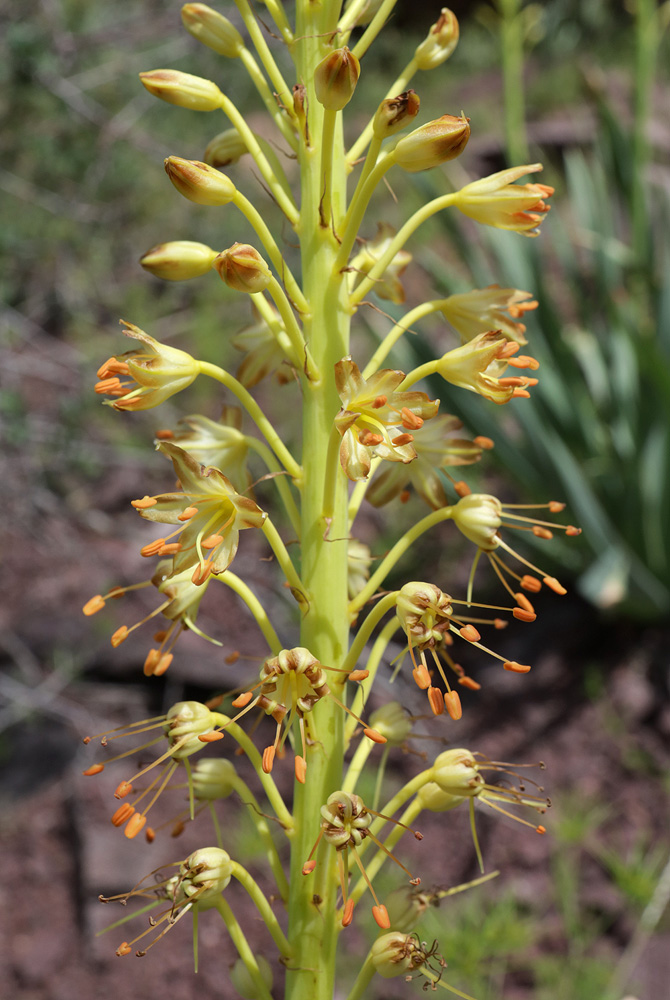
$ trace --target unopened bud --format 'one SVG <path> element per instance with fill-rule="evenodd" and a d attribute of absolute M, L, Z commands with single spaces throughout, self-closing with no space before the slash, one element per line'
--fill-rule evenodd
<path fill-rule="evenodd" d="M 171 756 L 175 759 L 180 760 L 193 754 L 203 749 L 203 743 L 198 740 L 198 735 L 213 731 L 215 722 L 211 710 L 205 705 L 195 701 L 185 701 L 174 704 L 167 713 L 164 728 L 171 750 Z"/>
<path fill-rule="evenodd" d="M 408 135 L 399 140 L 393 152 L 394 161 L 404 170 L 411 173 L 426 170 L 459 156 L 467 144 L 470 134 L 469 118 L 447 114 L 415 130 Z"/>
<path fill-rule="evenodd" d="M 484 551 L 490 551 L 496 548 L 499 543 L 498 532 L 501 526 L 502 505 L 495 496 L 483 494 L 471 494 L 462 497 L 452 509 L 452 520 L 463 535 Z"/>
<path fill-rule="evenodd" d="M 214 266 L 222 279 L 232 288 L 251 294 L 263 291 L 271 281 L 271 273 L 267 264 L 255 248 L 249 244 L 236 243 L 228 249 L 219 254 L 214 261 Z"/>
<path fill-rule="evenodd" d="M 210 271 L 218 252 L 203 244 L 190 241 L 173 241 L 155 246 L 145 253 L 140 259 L 141 266 L 155 276 L 166 280 L 177 281 L 186 280 L 203 275 Z"/>
<path fill-rule="evenodd" d="M 239 32 L 229 20 L 205 4 L 197 3 L 188 3 L 183 6 L 181 13 L 184 26 L 188 32 L 200 42 L 224 56 L 230 58 L 238 58 L 245 46 L 243 39 Z"/>
<path fill-rule="evenodd" d="M 360 64 L 355 55 L 345 46 L 330 53 L 319 63 L 315 70 L 314 78 L 315 90 L 317 99 L 327 110 L 336 111 L 343 109 L 352 97 L 360 74 Z"/>
<path fill-rule="evenodd" d="M 216 206 L 228 204 L 233 198 L 236 192 L 235 185 L 226 176 L 204 162 L 187 160 L 180 157 L 170 156 L 164 162 L 166 173 L 177 190 L 190 201 L 203 205 Z"/>
<path fill-rule="evenodd" d="M 386 905 L 391 927 L 395 931 L 408 934 L 414 930 L 421 920 L 429 906 L 434 902 L 434 897 L 413 887 L 405 886 L 392 892 L 387 898 Z"/>
<path fill-rule="evenodd" d="M 443 752 L 436 758 L 432 770 L 432 779 L 443 791 L 455 796 L 464 797 L 476 796 L 481 792 L 484 781 L 483 777 L 479 774 L 476 762 L 469 749 L 455 748 Z"/>
<path fill-rule="evenodd" d="M 460 795 L 455 795 L 449 792 L 444 791 L 436 782 L 429 782 L 422 786 L 417 794 L 417 803 L 425 810 L 433 812 L 444 812 L 456 807 L 465 801 L 465 797 Z"/>
<path fill-rule="evenodd" d="M 375 711 L 370 717 L 370 725 L 379 733 L 384 736 L 387 742 L 393 746 L 401 746 L 411 734 L 412 722 L 405 709 L 400 703 L 394 701 L 387 703 Z"/>
<path fill-rule="evenodd" d="M 384 978 L 391 978 L 413 972 L 425 962 L 425 955 L 422 950 L 420 942 L 415 935 L 408 935 L 395 931 L 377 937 L 370 950 L 369 958 L 376 972 Z"/>
<path fill-rule="evenodd" d="M 373 121 L 373 129 L 375 137 L 383 139 L 396 133 L 409 124 L 418 113 L 420 105 L 420 97 L 411 89 L 392 98 L 384 100 L 376 111 Z"/>
<path fill-rule="evenodd" d="M 200 111 L 212 111 L 220 108 L 223 95 L 217 85 L 210 80 L 168 68 L 139 73 L 141 82 L 149 92 L 167 102 L 178 106 Z"/>
<path fill-rule="evenodd" d="M 204 162 L 213 167 L 224 167 L 237 162 L 248 150 L 246 145 L 235 128 L 231 128 L 220 133 L 211 140 L 207 146 L 204 155 Z"/>
<path fill-rule="evenodd" d="M 235 785 L 237 781 L 237 773 L 232 762 L 224 758 L 214 757 L 199 759 L 192 771 L 192 778 L 194 795 L 197 799 L 210 801 L 229 797 L 235 789 Z"/>
<path fill-rule="evenodd" d="M 451 10 L 443 8 L 437 22 L 431 28 L 425 40 L 416 48 L 414 58 L 420 70 L 430 70 L 436 68 L 449 58 L 453 52 L 459 40 L 459 26 L 457 18 Z"/>
<path fill-rule="evenodd" d="M 246 1000 L 262 1000 L 266 994 L 260 990 L 256 980 L 252 978 L 251 974 L 242 959 L 238 958 L 230 972 L 230 980 L 237 993 Z M 269 963 L 262 955 L 255 953 L 254 958 L 257 964 L 260 975 L 267 988 L 266 992 L 271 992 L 273 984 L 273 976 L 272 969 Z"/>

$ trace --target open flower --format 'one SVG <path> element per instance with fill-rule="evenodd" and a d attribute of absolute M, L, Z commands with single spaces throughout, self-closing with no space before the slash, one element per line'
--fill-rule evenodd
<path fill-rule="evenodd" d="M 252 500 L 238 493 L 230 481 L 217 468 L 201 466 L 185 451 L 170 442 L 162 441 L 158 448 L 171 459 L 183 492 L 168 493 L 133 501 L 133 505 L 145 519 L 156 522 L 177 525 L 177 530 L 165 538 L 158 539 L 143 548 L 141 553 L 148 556 L 161 553 L 167 545 L 174 556 L 173 576 L 192 568 L 192 583 L 202 585 L 211 573 L 215 575 L 223 573 L 234 559 L 239 543 L 239 531 L 245 528 L 261 527 L 267 516 Z M 179 542 L 170 541 L 178 535 Z"/>
<path fill-rule="evenodd" d="M 526 328 L 523 322 L 519 322 L 526 312 L 536 309 L 539 304 L 532 299 L 531 293 L 511 288 L 502 288 L 496 284 L 483 289 L 475 289 L 466 293 L 452 295 L 442 301 L 441 311 L 445 318 L 460 334 L 462 345 L 481 334 L 493 330 L 505 336 L 509 340 L 523 345 L 527 342 L 525 335 Z"/>
<path fill-rule="evenodd" d="M 159 441 L 171 441 L 186 452 L 197 462 L 206 467 L 212 466 L 222 471 L 239 492 L 249 487 L 250 479 L 247 468 L 247 459 L 249 448 L 246 435 L 241 431 L 242 423 L 242 410 L 238 407 L 227 405 L 223 407 L 220 419 L 216 421 L 200 415 L 193 415 L 182 418 L 178 423 L 175 430 L 159 430 L 156 436 Z"/>
<path fill-rule="evenodd" d="M 492 330 L 476 336 L 471 340 L 445 354 L 437 363 L 437 371 L 447 382 L 477 393 L 496 404 L 503 404 L 516 397 L 526 398 L 530 395 L 527 388 L 537 383 L 537 379 L 525 376 L 503 376 L 509 364 L 516 368 L 526 367 L 537 370 L 538 362 L 533 358 L 524 356 L 517 358 L 512 357 L 519 347 L 518 343 L 509 341 L 499 330 Z"/>
<path fill-rule="evenodd" d="M 451 436 L 462 428 L 462 423 L 457 417 L 450 415 L 439 415 L 413 432 L 413 445 L 417 458 L 409 464 L 397 463 L 376 474 L 366 492 L 366 499 L 376 507 L 381 507 L 403 491 L 410 485 L 414 487 L 419 495 L 435 510 L 444 507 L 449 503 L 438 470 L 453 466 L 468 465 L 479 461 L 483 447 L 475 441 Z"/>
<path fill-rule="evenodd" d="M 554 188 L 538 183 L 518 185 L 512 183 L 524 175 L 542 170 L 540 162 L 503 170 L 469 184 L 456 193 L 456 206 L 466 215 L 478 222 L 501 229 L 515 231 L 527 236 L 538 236 L 539 226 L 550 207 L 544 200 L 554 194 Z"/>
<path fill-rule="evenodd" d="M 403 372 L 390 369 L 380 370 L 365 381 L 356 365 L 348 356 L 335 365 L 336 386 L 343 405 L 335 420 L 335 424 L 342 437 L 339 460 L 350 480 L 363 479 L 369 474 L 372 456 L 376 455 L 388 461 L 409 463 L 417 456 L 413 445 L 413 432 L 438 412 L 439 400 L 431 401 L 424 392 L 396 392 L 405 377 Z"/>
<path fill-rule="evenodd" d="M 100 380 L 95 387 L 96 393 L 114 397 L 110 403 L 116 410 L 140 410 L 153 408 L 192 383 L 199 373 L 198 363 L 186 352 L 162 344 L 136 326 L 121 320 L 124 334 L 142 343 L 142 347 L 122 355 L 112 357 L 100 367 L 97 373 Z"/>
<path fill-rule="evenodd" d="M 352 272 L 353 276 L 350 288 L 354 289 L 360 277 L 366 276 L 386 251 L 396 232 L 389 223 L 379 223 L 376 237 L 372 240 L 364 243 L 362 248 L 350 262 L 348 269 Z M 380 277 L 375 281 L 374 292 L 382 299 L 401 305 L 405 300 L 405 291 L 400 279 L 412 259 L 412 255 L 403 249 L 397 252 Z"/>

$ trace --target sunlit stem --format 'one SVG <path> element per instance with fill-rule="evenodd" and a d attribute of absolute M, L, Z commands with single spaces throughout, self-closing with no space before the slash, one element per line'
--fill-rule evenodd
<path fill-rule="evenodd" d="M 221 894 L 214 902 L 214 906 L 218 911 L 222 918 L 238 953 L 255 985 L 259 1000 L 273 1000 L 271 995 L 260 972 L 255 956 L 242 930 L 229 905 Z"/>
<path fill-rule="evenodd" d="M 247 219 L 254 229 L 268 254 L 275 269 L 286 288 L 287 293 L 298 309 L 302 311 L 308 311 L 308 305 L 297 282 L 290 270 L 271 232 L 260 213 L 255 206 L 237 189 L 233 198 L 233 203 Z"/>
<path fill-rule="evenodd" d="M 215 578 L 230 588 L 243 600 L 256 621 L 273 655 L 277 655 L 283 647 L 275 631 L 263 606 L 257 597 L 244 581 L 229 569 Z"/>
<path fill-rule="evenodd" d="M 338 486 L 338 481 L 345 475 L 339 460 L 339 454 L 342 438 L 337 427 L 333 425 L 329 438 L 327 451 L 323 499 L 323 518 L 328 519 L 332 518 Z"/>
<path fill-rule="evenodd" d="M 355 56 L 360 60 L 383 28 L 389 16 L 396 4 L 397 0 L 383 0 L 381 6 L 352 51 Z"/>
<path fill-rule="evenodd" d="M 301 480 L 303 471 L 284 444 L 273 426 L 251 394 L 235 377 L 218 366 L 208 362 L 198 361 L 198 367 L 201 373 L 209 376 L 222 384 L 232 392 L 247 412 L 265 438 L 275 454 L 285 469 L 294 479 Z"/>
<path fill-rule="evenodd" d="M 277 312 L 270 303 L 263 292 L 250 293 L 250 297 L 261 317 L 266 323 L 277 343 L 291 365 L 301 372 L 304 362 L 304 352 L 296 353 L 289 337 Z"/>
<path fill-rule="evenodd" d="M 300 369 L 311 381 L 319 381 L 319 374 L 313 359 L 306 344 L 301 330 L 296 319 L 290 303 L 280 284 L 275 278 L 271 276 L 267 289 L 273 300 L 282 319 L 287 334 L 300 362 Z"/>
<path fill-rule="evenodd" d="M 374 630 L 383 617 L 396 605 L 398 591 L 394 591 L 383 596 L 375 605 L 369 613 L 360 627 L 351 646 L 346 658 L 341 666 L 346 673 L 354 670 L 363 651 Z"/>
<path fill-rule="evenodd" d="M 381 585 L 389 572 L 398 561 L 421 535 L 443 521 L 452 518 L 452 507 L 446 507 L 433 512 L 422 519 L 405 533 L 391 549 L 387 554 L 362 591 L 350 602 L 349 609 L 351 614 L 359 610 L 374 594 Z"/>
<path fill-rule="evenodd" d="M 221 94 L 221 108 L 237 131 L 257 165 L 260 172 L 272 195 L 280 208 L 284 213 L 292 226 L 296 226 L 299 219 L 299 214 L 293 199 L 289 197 L 277 178 L 256 137 L 244 118 L 229 98 Z"/>
<path fill-rule="evenodd" d="M 373 685 L 377 670 L 389 643 L 400 626 L 399 620 L 395 617 L 388 621 L 375 640 L 369 657 L 366 664 L 366 668 L 369 672 L 368 677 L 358 684 L 358 689 L 352 705 L 352 712 L 359 716 L 363 711 Z M 345 726 L 345 742 L 349 743 L 357 726 L 356 720 L 350 717 Z"/>
<path fill-rule="evenodd" d="M 388 858 L 388 852 L 392 852 L 393 848 L 407 831 L 406 827 L 411 827 L 414 821 L 422 810 L 422 806 L 415 799 L 405 810 L 400 819 L 400 825 L 396 825 L 383 843 L 384 851 L 380 847 L 375 854 L 366 864 L 366 871 L 368 878 L 372 881 Z M 367 889 L 365 881 L 361 878 L 356 884 L 351 893 L 352 898 L 357 902 Z M 367 838 L 362 847 L 368 843 L 374 843 Z M 358 853 L 363 853 L 361 848 Z"/>
<path fill-rule="evenodd" d="M 373 119 L 372 117 L 346 155 L 346 160 L 351 170 L 355 163 L 363 154 L 373 136 Z M 417 70 L 416 60 L 413 58 L 389 88 L 383 100 L 391 99 L 406 91 L 411 80 Z"/>
<path fill-rule="evenodd" d="M 407 374 L 405 378 L 399 387 L 397 391 L 406 391 L 422 379 L 434 375 L 438 369 L 439 361 L 433 360 L 417 367 Z"/>
<path fill-rule="evenodd" d="M 288 884 L 281 861 L 266 818 L 262 813 L 256 798 L 242 779 L 235 778 L 233 785 L 243 804 L 248 807 L 248 813 L 266 849 L 266 855 L 277 884 L 282 900 L 286 903 L 288 896 Z"/>
<path fill-rule="evenodd" d="M 271 82 L 283 104 L 292 112 L 291 91 L 287 85 L 276 63 L 249 3 L 248 0 L 234 0 L 258 54 Z"/>
<path fill-rule="evenodd" d="M 270 472 L 275 474 L 273 479 L 292 527 L 299 539 L 300 531 L 300 514 L 286 477 L 277 460 L 266 444 L 255 437 L 247 435 L 245 439 L 249 447 L 255 451 L 260 456 Z"/>
<path fill-rule="evenodd" d="M 423 303 L 408 312 L 398 320 L 382 341 L 372 356 L 362 373 L 362 377 L 366 379 L 375 373 L 403 334 L 411 330 L 412 325 L 416 322 L 431 314 L 440 310 L 444 300 L 433 300 Z"/>
<path fill-rule="evenodd" d="M 245 67 L 267 110 L 282 135 L 294 151 L 297 147 L 297 139 L 294 131 L 291 127 L 285 114 L 277 103 L 253 54 L 245 47 L 240 54 L 240 59 Z"/>
<path fill-rule="evenodd" d="M 269 517 L 263 523 L 262 530 L 271 547 L 279 565 L 286 579 L 289 583 L 292 589 L 300 595 L 304 592 L 300 577 L 297 572 L 292 562 L 288 552 L 280 536 Z"/>
<path fill-rule="evenodd" d="M 364 1000 L 369 986 L 376 973 L 375 967 L 370 957 L 368 956 L 362 966 L 355 981 L 351 990 L 347 996 L 346 1000 Z"/>
<path fill-rule="evenodd" d="M 333 149 L 334 137 L 338 111 L 324 109 L 321 145 L 321 158 L 322 192 L 320 209 L 321 225 L 327 228 L 334 227 L 332 197 Z"/>
<path fill-rule="evenodd" d="M 265 773 L 262 768 L 262 760 L 261 755 L 243 728 L 222 716 L 225 727 L 224 731 L 232 737 L 244 751 L 251 763 L 263 787 L 265 794 L 285 832 L 290 836 L 293 832 L 294 824 L 293 818 L 286 806 L 270 774 Z"/>
<path fill-rule="evenodd" d="M 352 527 L 361 505 L 365 497 L 366 491 L 372 480 L 377 469 L 381 463 L 381 458 L 376 457 L 372 459 L 370 470 L 366 479 L 359 480 L 351 493 L 348 510 L 349 527 Z"/>
<path fill-rule="evenodd" d="M 376 163 L 376 152 L 372 167 L 365 176 L 362 175 L 356 188 L 346 217 L 341 238 L 342 243 L 335 267 L 340 269 L 345 267 L 372 195 L 384 175 L 395 162 L 392 154 L 385 155 Z"/>
<path fill-rule="evenodd" d="M 350 296 L 350 302 L 352 306 L 356 304 L 373 288 L 375 283 L 382 275 L 395 256 L 404 246 L 407 241 L 420 226 L 424 222 L 438 212 L 456 203 L 460 192 L 455 192 L 434 199 L 415 212 L 392 239 L 388 248 L 372 268 L 367 276 Z"/>
<path fill-rule="evenodd" d="M 283 958 L 290 958 L 292 949 L 282 930 L 272 909 L 264 893 L 246 869 L 235 861 L 231 862 L 233 875 L 245 889 L 256 906 L 263 920 L 274 940 Z"/>

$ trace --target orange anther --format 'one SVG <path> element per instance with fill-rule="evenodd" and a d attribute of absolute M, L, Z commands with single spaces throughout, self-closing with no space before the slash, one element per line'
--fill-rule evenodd
<path fill-rule="evenodd" d="M 471 624 L 467 624 L 459 629 L 459 634 L 465 639 L 470 642 L 480 642 L 481 636 L 477 629 Z"/>
<path fill-rule="evenodd" d="M 459 664 L 455 662 L 451 664 L 452 670 L 456 673 L 458 677 L 464 676 L 465 672 L 463 667 Z"/>
<path fill-rule="evenodd" d="M 518 673 L 523 674 L 528 673 L 531 669 L 531 665 L 522 665 L 515 661 L 505 661 L 503 665 L 504 669 L 510 672 Z"/>
<path fill-rule="evenodd" d="M 116 362 L 116 358 L 112 356 L 104 363 L 100 367 L 97 371 L 96 374 L 99 379 L 104 378 L 111 370 L 110 366 Z"/>
<path fill-rule="evenodd" d="M 385 737 L 376 730 L 372 728 L 364 728 L 363 732 L 365 736 L 369 738 L 373 742 L 379 744 L 385 744 L 387 741 L 386 737 Z"/>
<path fill-rule="evenodd" d="M 169 667 L 174 657 L 170 652 L 166 654 L 163 654 L 155 667 L 152 675 L 158 677 L 165 673 Z"/>
<path fill-rule="evenodd" d="M 508 622 L 504 620 L 499 618 L 494 618 L 493 623 L 494 627 L 498 630 L 500 630 L 507 627 Z"/>
<path fill-rule="evenodd" d="M 390 919 L 386 907 L 383 905 L 376 905 L 372 907 L 372 914 L 375 921 L 380 928 L 387 930 L 391 927 Z"/>
<path fill-rule="evenodd" d="M 509 341 L 502 345 L 498 352 L 498 358 L 509 358 L 518 351 L 520 346 L 517 342 L 513 341 Z"/>
<path fill-rule="evenodd" d="M 522 588 L 534 593 L 538 593 L 541 589 L 541 581 L 531 575 L 527 574 L 521 577 L 520 583 Z"/>
<path fill-rule="evenodd" d="M 538 525 L 534 525 L 532 528 L 532 532 L 536 537 L 548 540 L 550 540 L 554 537 L 552 531 L 548 529 Z"/>
<path fill-rule="evenodd" d="M 181 821 L 177 821 L 172 828 L 170 833 L 171 837 L 175 839 L 181 836 L 185 829 L 185 824 Z"/>
<path fill-rule="evenodd" d="M 239 651 L 236 650 L 227 655 L 225 659 L 225 663 L 231 665 L 235 663 L 239 659 L 240 655 Z"/>
<path fill-rule="evenodd" d="M 535 621 L 537 616 L 534 612 L 530 612 L 523 608 L 518 607 L 513 609 L 512 613 L 514 618 L 517 620 L 528 623 Z"/>
<path fill-rule="evenodd" d="M 408 433 L 404 433 L 406 434 L 401 434 L 392 439 L 392 444 L 399 447 L 411 443 L 414 439 L 413 435 Z"/>
<path fill-rule="evenodd" d="M 511 376 L 509 377 L 505 377 L 498 379 L 498 384 L 504 387 L 517 386 L 521 386 L 525 384 L 525 379 L 521 377 L 517 376 Z"/>
<path fill-rule="evenodd" d="M 182 547 L 181 543 L 176 542 L 172 543 L 168 543 L 162 546 L 158 551 L 157 555 L 164 556 L 173 555 L 180 551 Z"/>
<path fill-rule="evenodd" d="M 553 501 L 548 502 L 548 507 L 551 513 L 558 513 L 562 512 L 565 508 L 566 504 L 563 502 Z"/>
<path fill-rule="evenodd" d="M 170 440 L 174 439 L 175 435 L 173 431 L 169 429 L 160 429 L 155 432 L 156 439 L 161 440 Z"/>
<path fill-rule="evenodd" d="M 129 629 L 124 625 L 122 625 L 115 631 L 111 637 L 111 645 L 115 648 L 123 642 L 127 638 Z"/>
<path fill-rule="evenodd" d="M 475 681 L 474 679 L 467 676 L 463 676 L 459 678 L 458 683 L 464 687 L 470 690 L 476 691 L 481 689 L 481 684 Z"/>
<path fill-rule="evenodd" d="M 490 450 L 494 448 L 494 441 L 490 437 L 479 435 L 473 439 L 473 443 L 479 447 L 485 450 Z"/>
<path fill-rule="evenodd" d="M 519 592 L 514 595 L 516 600 L 519 607 L 527 612 L 534 614 L 534 607 L 526 596 L 520 592 Z"/>
<path fill-rule="evenodd" d="M 530 393 L 526 389 L 518 388 L 513 389 L 512 398 L 530 398 Z"/>
<path fill-rule="evenodd" d="M 349 898 L 344 906 L 342 920 L 342 926 L 345 927 L 349 926 L 351 924 L 353 917 L 354 904 L 354 900 Z"/>
<path fill-rule="evenodd" d="M 266 773 L 271 773 L 276 752 L 274 746 L 269 746 L 264 749 L 262 757 L 262 770 Z"/>
<path fill-rule="evenodd" d="M 124 835 L 129 839 L 133 839 L 145 826 L 147 821 L 145 816 L 136 812 L 130 819 L 124 831 Z"/>
<path fill-rule="evenodd" d="M 167 632 L 165 630 L 161 630 L 154 633 L 153 638 L 155 642 L 161 643 L 165 640 L 167 636 Z"/>
<path fill-rule="evenodd" d="M 418 687 L 423 690 L 427 689 L 430 685 L 430 674 L 425 664 L 420 663 L 413 670 L 413 677 Z"/>
<path fill-rule="evenodd" d="M 537 370 L 540 366 L 538 361 L 532 357 L 524 355 L 520 355 L 515 358 L 508 358 L 507 361 L 508 365 L 518 368 L 523 369 Z"/>
<path fill-rule="evenodd" d="M 543 835 L 546 833 L 546 829 L 543 825 L 538 825 L 536 828 L 536 832 L 539 834 Z"/>
<path fill-rule="evenodd" d="M 122 957 L 131 953 L 132 949 L 127 942 L 124 942 L 117 948 L 115 953 L 117 957 Z"/>
<path fill-rule="evenodd" d="M 445 692 L 444 697 L 445 706 L 450 717 L 455 721 L 459 720 L 462 716 L 462 708 L 460 698 L 457 691 L 453 690 Z"/>
<path fill-rule="evenodd" d="M 419 429 L 423 426 L 424 422 L 423 418 L 418 415 L 413 413 L 408 407 L 401 408 L 402 426 L 410 430 L 414 430 Z"/>
<path fill-rule="evenodd" d="M 248 691 L 242 693 L 232 701 L 232 706 L 236 708 L 243 708 L 247 706 L 253 697 L 253 692 Z"/>
<path fill-rule="evenodd" d="M 140 554 L 144 557 L 150 557 L 158 554 L 161 548 L 166 544 L 166 540 L 164 538 L 160 538 L 144 546 L 140 550 Z"/>
<path fill-rule="evenodd" d="M 150 649 L 146 657 L 143 666 L 143 674 L 146 676 L 152 676 L 160 660 L 161 655 L 159 649 Z"/>
<path fill-rule="evenodd" d="M 140 510 L 147 509 L 157 504 L 157 500 L 155 498 L 145 495 L 143 498 L 131 501 L 131 505 L 136 509 Z"/>
<path fill-rule="evenodd" d="M 97 382 L 94 387 L 95 394 L 107 394 L 115 391 L 121 389 L 121 383 L 118 377 L 111 377 Z"/>
<path fill-rule="evenodd" d="M 372 403 L 372 408 L 377 409 L 384 407 L 387 403 L 387 396 L 382 394 L 375 398 L 375 399 Z"/>
<path fill-rule="evenodd" d="M 445 706 L 443 696 L 439 688 L 432 686 L 430 686 L 427 691 L 428 700 L 432 711 L 435 716 L 438 716 L 444 714 Z"/>
<path fill-rule="evenodd" d="M 198 508 L 191 506 L 184 508 L 181 514 L 178 515 L 178 520 L 183 522 L 189 520 L 198 513 Z"/>
<path fill-rule="evenodd" d="M 155 832 L 153 828 L 147 826 L 145 829 L 145 839 L 147 843 L 153 843 L 155 839 Z"/>
<path fill-rule="evenodd" d="M 135 812 L 135 808 L 128 803 L 125 803 L 119 807 L 111 817 L 111 823 L 118 828 L 122 826 Z"/>
<path fill-rule="evenodd" d="M 295 760 L 295 776 L 297 781 L 302 784 L 305 784 L 306 770 L 306 763 L 303 757 L 299 755 L 296 755 Z"/>
<path fill-rule="evenodd" d="M 133 786 L 131 782 L 125 780 L 120 782 L 116 789 L 114 793 L 114 797 L 118 799 L 124 798 L 132 792 Z"/>
<path fill-rule="evenodd" d="M 369 676 L 369 670 L 355 670 L 350 672 L 347 679 L 354 682 L 361 681 L 365 679 Z"/>
<path fill-rule="evenodd" d="M 372 447 L 382 443 L 384 439 L 382 435 L 371 432 L 371 431 L 364 430 L 359 433 L 359 441 L 363 446 Z"/>
<path fill-rule="evenodd" d="M 214 731 L 202 734 L 198 736 L 198 741 L 205 743 L 211 743 L 219 741 L 224 738 L 224 733 L 219 731 Z"/>
<path fill-rule="evenodd" d="M 205 562 L 204 564 L 196 566 L 191 578 L 192 581 L 197 587 L 205 583 L 212 571 L 212 566 L 211 562 Z"/>
<path fill-rule="evenodd" d="M 560 595 L 565 595 L 567 592 L 566 588 L 563 587 L 556 578 L 552 577 L 543 577 L 543 583 L 556 593 Z"/>
<path fill-rule="evenodd" d="M 409 490 L 403 490 L 399 495 L 399 499 L 402 504 L 406 503 L 409 501 L 411 494 Z"/>
<path fill-rule="evenodd" d="M 462 498 L 471 494 L 471 489 L 465 482 L 461 480 L 454 483 L 453 487 L 457 495 Z"/>
<path fill-rule="evenodd" d="M 85 776 L 92 776 L 101 773 L 104 769 L 104 764 L 95 764 L 90 767 L 81 773 Z"/>
<path fill-rule="evenodd" d="M 82 608 L 84 615 L 90 616 L 101 610 L 105 605 L 105 601 L 101 595 L 96 595 L 88 600 Z"/>
<path fill-rule="evenodd" d="M 111 588 L 107 595 L 107 599 L 118 599 L 122 597 L 126 592 L 125 588 L 118 586 Z"/>
<path fill-rule="evenodd" d="M 224 541 L 223 536 L 215 533 L 211 535 L 204 539 L 201 543 L 202 548 L 207 550 L 216 548 L 218 546 Z"/>
<path fill-rule="evenodd" d="M 314 870 L 316 866 L 316 860 L 309 860 L 302 866 L 302 874 L 305 875 L 311 874 Z"/>
<path fill-rule="evenodd" d="M 579 535 L 582 533 L 582 529 L 576 527 L 572 525 L 568 525 L 565 530 L 566 536 L 570 537 L 574 537 Z"/>

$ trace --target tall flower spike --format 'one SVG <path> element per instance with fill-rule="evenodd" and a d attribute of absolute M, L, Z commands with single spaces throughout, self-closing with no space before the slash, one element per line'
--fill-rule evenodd
<path fill-rule="evenodd" d="M 475 289 L 470 292 L 452 295 L 442 301 L 441 311 L 445 318 L 460 334 L 462 344 L 469 342 L 478 335 L 492 330 L 521 345 L 527 342 L 525 335 L 526 328 L 522 320 L 526 312 L 536 309 L 538 305 L 529 292 L 493 285 L 483 289 Z"/>
<path fill-rule="evenodd" d="M 240 529 L 261 527 L 267 516 L 252 500 L 237 493 L 232 484 L 217 468 L 203 468 L 182 449 L 168 441 L 162 441 L 158 448 L 171 459 L 183 491 L 159 495 L 132 502 L 140 514 L 146 520 L 178 526 L 172 534 L 145 547 L 142 554 L 151 555 L 159 542 L 163 545 L 169 543 L 175 548 L 173 576 L 192 568 L 192 582 L 199 586 L 206 581 L 210 573 L 217 575 L 224 572 L 233 560 L 238 547 Z M 179 542 L 169 542 L 174 537 L 179 537 Z"/>
<path fill-rule="evenodd" d="M 526 236 L 537 236 L 543 217 L 550 209 L 545 200 L 554 193 L 554 188 L 538 183 L 519 185 L 512 183 L 525 175 L 542 170 L 542 164 L 536 163 L 507 169 L 468 184 L 456 193 L 455 203 L 462 213 L 478 222 L 501 229 L 514 231 Z"/>
<path fill-rule="evenodd" d="M 524 376 L 503 377 L 508 365 L 537 369 L 538 363 L 533 357 L 512 359 L 519 346 L 517 342 L 511 342 L 497 329 L 476 336 L 471 340 L 445 354 L 437 363 L 436 370 L 447 382 L 474 392 L 497 404 L 504 404 L 517 397 L 528 398 L 528 388 L 538 382 L 536 378 Z"/>
<path fill-rule="evenodd" d="M 96 394 L 112 396 L 108 402 L 117 410 L 140 410 L 152 408 L 191 384 L 198 375 L 198 363 L 186 352 L 162 344 L 137 327 L 122 320 L 123 334 L 140 342 L 143 346 L 127 353 L 112 357 L 100 367 L 97 373 L 100 380 L 95 387 Z"/>
<path fill-rule="evenodd" d="M 412 444 L 414 433 L 407 433 L 408 429 L 414 430 L 437 413 L 439 401 L 431 401 L 424 392 L 396 392 L 405 377 L 402 372 L 389 369 L 380 370 L 365 381 L 356 365 L 348 356 L 335 365 L 336 387 L 343 405 L 335 420 L 335 424 L 342 437 L 340 452 L 340 462 L 349 479 L 354 480 L 366 478 L 370 469 L 372 456 L 376 455 L 388 461 L 410 462 L 417 456 Z"/>
<path fill-rule="evenodd" d="M 249 487 L 250 477 L 247 467 L 247 460 L 249 448 L 246 435 L 242 431 L 242 412 L 239 407 L 224 405 L 218 422 L 200 415 L 190 415 L 179 420 L 175 430 L 159 430 L 156 435 L 158 441 L 170 441 L 185 451 L 195 461 L 206 467 L 214 467 L 220 470 L 225 470 L 226 475 L 238 492 L 242 492 Z"/>
<path fill-rule="evenodd" d="M 388 223 L 378 223 L 378 231 L 374 240 L 364 242 L 360 250 L 350 262 L 347 269 L 351 273 L 350 290 L 353 291 L 360 278 L 365 277 L 383 255 L 395 235 L 395 229 Z M 405 300 L 405 290 L 400 279 L 412 259 L 412 255 L 403 249 L 396 254 L 381 276 L 375 282 L 374 291 L 379 298 L 401 305 Z"/>

